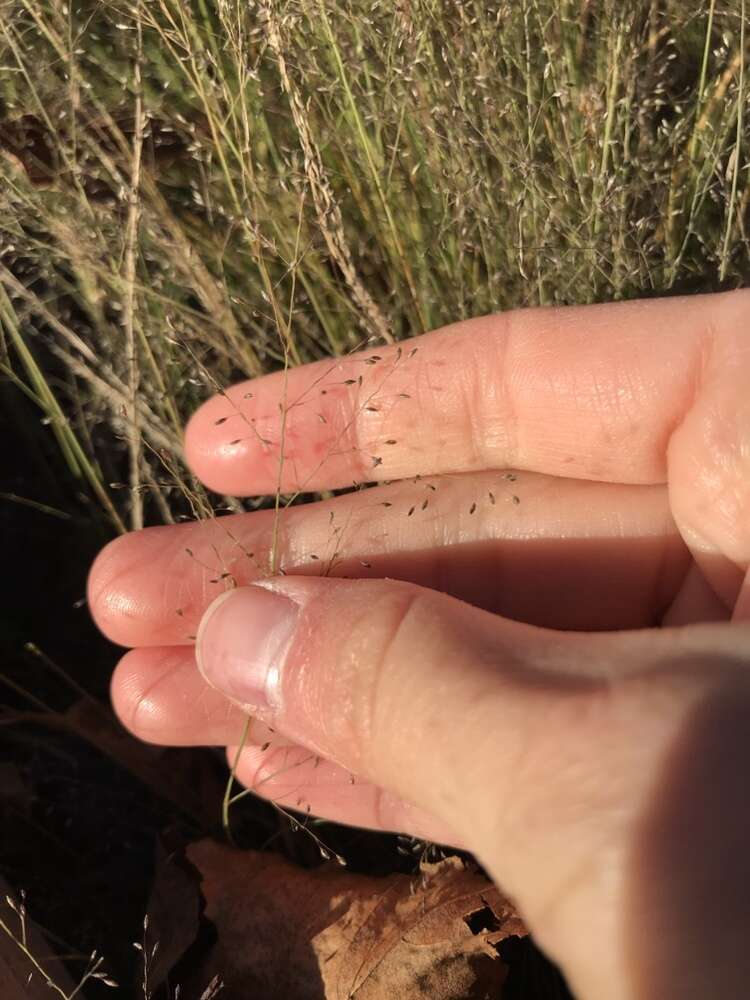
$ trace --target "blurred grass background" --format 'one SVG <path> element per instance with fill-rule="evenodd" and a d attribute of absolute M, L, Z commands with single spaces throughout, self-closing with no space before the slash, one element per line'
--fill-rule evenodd
<path fill-rule="evenodd" d="M 750 94 L 746 0 L 465 0 L 242 0 L 0 0 L 0 436 L 4 453 L 0 507 L 7 567 L 0 621 L 6 651 L 0 668 L 3 754 L 34 791 L 28 803 L 11 803 L 1 862 L 11 882 L 56 897 L 42 915 L 71 948 L 106 947 L 123 976 L 117 936 L 126 943 L 148 887 L 147 847 L 172 812 L 118 771 L 22 721 L 29 708 L 49 715 L 71 700 L 71 686 L 24 644 L 31 639 L 64 664 L 65 671 L 103 702 L 113 653 L 93 635 L 80 605 L 89 558 L 113 532 L 270 502 L 208 496 L 181 464 L 181 426 L 201 400 L 236 379 L 350 350 L 363 341 L 401 339 L 461 318 L 523 306 L 579 303 L 738 287 L 750 277 Z M 94 896 L 111 915 L 127 880 L 132 896 L 105 946 Z M 125 842 L 133 862 L 118 872 L 111 852 Z"/>

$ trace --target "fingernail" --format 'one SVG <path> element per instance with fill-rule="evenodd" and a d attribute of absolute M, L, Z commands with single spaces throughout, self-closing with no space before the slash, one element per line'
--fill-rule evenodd
<path fill-rule="evenodd" d="M 261 586 L 249 586 L 230 591 L 216 600 L 206 612 L 199 628 L 196 644 L 196 658 L 200 670 L 207 682 L 234 701 L 251 708 L 276 710 L 279 706 L 281 670 L 295 631 L 300 606 L 288 597 Z"/>

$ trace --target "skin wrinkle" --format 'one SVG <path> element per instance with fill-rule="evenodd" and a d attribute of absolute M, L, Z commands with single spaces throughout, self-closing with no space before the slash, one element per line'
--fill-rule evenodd
<path fill-rule="evenodd" d="M 697 343 L 691 352 L 693 360 L 686 379 L 684 405 L 675 415 L 673 421 L 665 426 L 663 450 L 665 470 L 665 479 L 671 487 L 673 480 L 670 474 L 672 453 L 675 439 L 694 410 L 701 394 L 707 384 L 709 373 L 714 366 L 718 333 L 713 313 L 709 311 L 704 320 L 704 325 L 701 335 L 697 339 Z"/>
<path fill-rule="evenodd" d="M 182 720 L 183 712 L 173 712 L 165 721 L 163 700 L 158 697 L 160 691 L 174 686 L 175 675 L 182 675 L 188 667 L 185 657 L 185 646 L 162 651 L 167 658 L 167 666 L 153 675 L 154 667 L 151 663 L 144 664 L 129 677 L 126 670 L 117 672 L 119 694 L 113 689 L 113 695 L 125 725 L 141 737 L 152 743 L 155 732 L 165 727 L 181 731 L 195 729 L 196 719 Z M 202 724 L 213 732 L 218 731 L 228 735 L 230 722 L 236 710 L 227 699 L 221 699 L 221 717 L 215 715 L 216 699 L 210 704 L 214 691 L 203 684 L 190 702 L 190 712 L 202 708 L 198 725 Z M 138 651 L 132 651 L 124 656 L 120 662 L 127 661 L 138 655 Z M 123 686 L 119 680 L 123 673 L 127 680 Z M 193 662 L 190 669 L 197 675 L 197 668 Z M 222 738 L 210 742 L 217 743 L 226 741 Z M 158 646 L 151 651 L 158 653 Z M 161 745 L 165 740 L 157 740 Z"/>
<path fill-rule="evenodd" d="M 665 512 L 663 537 L 669 540 L 660 548 L 658 562 L 653 568 L 650 588 L 645 587 L 644 591 L 650 592 L 650 599 L 644 602 L 644 608 L 652 608 L 652 624 L 657 627 L 668 612 L 670 607 L 679 597 L 694 564 L 689 551 L 678 535 L 673 537 L 668 528 L 674 523 L 669 511 Z M 676 584 L 674 564 L 682 564 Z"/>
<path fill-rule="evenodd" d="M 254 783 L 250 786 L 254 791 L 260 790 L 263 786 L 278 782 L 280 778 L 288 782 L 296 769 L 314 761 L 315 754 L 301 748 L 286 746 L 272 747 L 266 752 L 260 755 L 256 766 Z M 298 776 L 297 782 L 282 787 L 279 792 L 270 796 L 271 801 L 282 802 L 286 798 L 292 797 L 292 806 L 300 795 L 308 789 Z M 282 758 L 277 764 L 275 758 Z"/>
<path fill-rule="evenodd" d="M 352 386 L 351 391 L 337 393 L 337 408 L 343 421 L 343 425 L 332 445 L 332 450 L 337 452 L 351 449 L 354 457 L 354 470 L 353 481 L 368 481 L 371 464 L 367 432 L 362 418 L 366 414 L 360 410 L 364 387 Z M 349 378 L 349 371 L 345 373 Z"/>
<path fill-rule="evenodd" d="M 670 492 L 676 520 L 684 537 L 688 540 L 712 590 L 729 609 L 734 605 L 743 582 L 744 568 L 738 558 L 738 532 L 747 521 L 745 511 L 750 503 L 750 495 L 744 503 L 736 492 L 736 482 L 745 483 L 747 469 L 736 470 L 738 451 L 736 443 L 745 437 L 736 422 L 738 401 L 746 396 L 746 387 L 737 381 L 735 368 L 731 360 L 738 350 L 743 355 L 750 294 L 746 291 L 721 298 L 719 315 L 707 317 L 705 324 L 706 334 L 699 353 L 700 365 L 696 370 L 693 397 L 683 419 L 671 435 L 668 456 L 671 482 L 681 484 L 677 491 L 672 485 Z M 732 494 L 728 513 L 720 497 Z M 717 433 L 717 422 L 728 429 Z M 747 537 L 750 550 L 750 532 Z"/>
<path fill-rule="evenodd" d="M 394 810 L 395 797 L 386 792 L 382 786 L 374 785 L 373 787 L 373 802 L 372 807 L 374 819 L 377 826 L 383 829 L 387 829 L 389 824 L 389 819 L 393 821 L 395 809 Z"/>
<path fill-rule="evenodd" d="M 430 410 L 429 404 L 425 405 L 425 398 L 428 396 L 434 399 L 434 394 L 429 379 L 429 373 L 418 353 L 409 362 L 413 376 L 413 380 L 408 391 L 412 397 L 411 404 L 416 414 Z M 433 428 L 424 426 L 417 417 L 409 432 L 411 436 L 410 449 L 413 457 L 412 462 L 414 473 L 422 471 L 422 467 L 418 462 L 416 457 L 425 454 L 425 440 L 429 443 Z"/>
<path fill-rule="evenodd" d="M 144 715 L 153 718 L 153 712 L 149 712 L 149 702 L 153 694 L 165 680 L 169 674 L 175 670 L 175 664 L 173 660 L 166 668 L 140 689 L 134 705 L 130 706 L 130 723 L 129 728 L 141 732 L 147 732 L 155 728 L 152 724 L 142 725 Z"/>
<path fill-rule="evenodd" d="M 130 576 L 134 569 L 140 569 L 140 559 L 135 550 L 131 559 L 122 564 L 120 553 L 122 549 L 128 551 L 128 535 L 113 541 L 101 552 L 96 561 L 97 571 L 96 575 L 90 573 L 88 600 L 89 606 L 103 607 L 106 616 L 119 617 L 138 617 L 128 609 L 137 607 L 137 598 L 131 591 L 126 597 L 117 585 Z M 165 536 L 165 543 L 160 551 L 166 551 L 170 546 L 169 538 Z M 113 563 L 116 568 L 115 572 L 111 572 Z M 95 581 L 97 586 L 90 586 Z"/>
<path fill-rule="evenodd" d="M 500 379 L 501 393 L 492 392 L 492 398 L 501 397 L 501 412 L 497 417 L 503 427 L 505 453 L 503 465 L 515 469 L 519 464 L 521 427 L 519 400 L 516 395 L 517 381 L 513 374 L 518 371 L 518 362 L 522 352 L 517 322 L 517 313 L 511 312 L 501 314 L 502 334 L 494 339 L 496 351 L 490 355 L 493 359 L 493 371 L 509 373 L 507 377 Z M 493 338 L 488 332 L 487 337 L 489 348 L 493 343 Z"/>
<path fill-rule="evenodd" d="M 460 435 L 470 448 L 472 456 L 471 464 L 475 467 L 490 469 L 497 461 L 499 449 L 494 441 L 494 428 L 503 424 L 499 414 L 490 414 L 490 405 L 494 398 L 493 390 L 496 380 L 493 374 L 489 374 L 481 359 L 483 355 L 486 362 L 487 349 L 491 346 L 486 335 L 481 333 L 474 338 L 465 337 L 462 348 L 471 354 L 472 362 L 461 369 L 461 375 L 457 381 L 457 389 L 461 399 L 460 408 L 464 415 L 465 428 Z M 498 346 L 504 338 L 497 337 Z M 489 371 L 494 373 L 494 367 Z"/>
<path fill-rule="evenodd" d="M 378 746 L 377 729 L 377 714 L 381 704 L 381 683 L 383 675 L 387 672 L 389 659 L 400 642 L 402 633 L 420 598 L 416 592 L 409 587 L 405 595 L 399 595 L 394 608 L 394 594 L 378 601 L 374 608 L 370 601 L 360 612 L 351 630 L 352 637 L 356 637 L 363 624 L 369 650 L 368 661 L 373 664 L 372 672 L 376 679 L 375 683 L 369 684 L 364 694 L 357 686 L 359 672 L 355 666 L 353 673 L 353 693 L 348 699 L 350 716 L 347 727 L 355 750 L 355 759 L 363 762 L 363 766 L 356 769 L 367 776 L 369 772 L 368 762 L 369 752 Z M 376 620 L 383 620 L 384 607 L 377 605 L 385 605 L 389 625 L 385 647 L 373 651 L 370 642 L 370 623 L 374 611 Z M 356 655 L 357 642 L 353 640 L 349 658 Z"/>
<path fill-rule="evenodd" d="M 281 804 L 289 795 L 293 797 L 292 807 L 296 807 L 296 802 L 302 792 L 309 792 L 309 785 L 303 784 L 300 776 L 298 783 L 289 788 L 287 776 L 291 774 L 298 768 L 303 768 L 314 759 L 314 754 L 295 746 L 283 745 L 271 748 L 263 754 L 255 747 L 244 750 L 241 755 L 238 772 L 244 785 L 269 801 Z M 294 753 L 297 758 L 290 766 L 289 759 L 290 753 Z M 287 783 L 282 785 L 278 790 L 272 786 L 283 783 L 286 778 Z M 273 762 L 278 757 L 282 758 L 275 766 Z"/>

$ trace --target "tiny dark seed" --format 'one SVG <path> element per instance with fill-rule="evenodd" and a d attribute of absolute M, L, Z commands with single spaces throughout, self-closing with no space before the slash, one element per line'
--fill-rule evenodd
<path fill-rule="evenodd" d="M 411 399 L 410 395 L 406 393 L 400 393 L 398 398 L 407 399 Z"/>
<path fill-rule="evenodd" d="M 264 752 L 268 750 L 270 746 L 270 741 L 268 741 L 261 745 L 261 752 Z"/>
<path fill-rule="evenodd" d="M 474 514 L 477 508 L 477 504 L 473 503 L 471 506 L 469 513 L 472 515 Z"/>
<path fill-rule="evenodd" d="M 348 379 L 344 381 L 344 385 L 350 386 L 356 384 L 357 380 L 358 379 Z"/>
<path fill-rule="evenodd" d="M 393 506 L 394 505 L 390 502 L 383 502 L 381 505 L 386 508 L 389 508 Z"/>
<path fill-rule="evenodd" d="M 230 444 L 231 446 L 235 446 L 241 443 L 243 439 L 239 438 L 231 441 Z"/>
<path fill-rule="evenodd" d="M 380 412 L 378 407 L 374 406 L 367 406 L 365 411 L 372 412 Z"/>
<path fill-rule="evenodd" d="M 411 517 L 413 515 L 415 511 L 415 507 L 411 507 L 409 511 L 407 516 Z"/>
<path fill-rule="evenodd" d="M 375 468 L 381 465 L 383 461 L 382 457 L 374 456 L 372 456 L 373 466 Z"/>
<path fill-rule="evenodd" d="M 225 416 L 220 418 L 215 421 L 214 425 L 217 426 L 221 425 L 227 421 L 229 418 Z"/>
<path fill-rule="evenodd" d="M 362 375 L 360 375 L 357 380 L 358 385 L 361 387 L 363 383 L 363 379 Z"/>
<path fill-rule="evenodd" d="M 425 499 L 422 505 L 422 509 L 423 511 L 427 509 L 429 503 L 429 499 Z"/>
<path fill-rule="evenodd" d="M 521 502 L 519 497 L 515 495 L 513 495 L 511 499 L 514 505 L 519 505 Z"/>
<path fill-rule="evenodd" d="M 322 391 L 321 389 L 321 395 L 325 395 L 327 394 L 327 390 L 323 389 Z"/>
<path fill-rule="evenodd" d="M 176 610 L 176 614 L 181 617 L 184 615 L 184 610 L 180 608 L 179 608 L 177 609 Z"/>
<path fill-rule="evenodd" d="M 516 482 L 518 477 L 515 474 L 511 473 L 506 473 L 503 478 L 507 481 L 510 482 Z"/>
<path fill-rule="evenodd" d="M 361 565 L 365 568 L 369 568 L 368 569 L 372 568 L 372 564 L 366 561 L 362 560 L 360 560 Z"/>
<path fill-rule="evenodd" d="M 434 492 L 437 492 L 437 487 L 433 484 L 428 484 L 430 483 L 426 484 L 427 488 Z"/>
<path fill-rule="evenodd" d="M 213 578 L 209 580 L 209 583 L 213 584 L 217 584 L 219 583 L 219 579 L 217 578 Z"/>
<path fill-rule="evenodd" d="M 489 497 L 490 501 L 493 506 L 496 504 L 496 499 L 493 493 L 490 490 L 489 495 Z"/>
<path fill-rule="evenodd" d="M 311 554 L 309 558 L 312 560 L 317 561 L 319 561 L 319 556 L 315 555 L 316 554 Z"/>
<path fill-rule="evenodd" d="M 418 348 L 414 347 L 409 353 L 408 357 L 411 358 L 415 356 L 418 350 Z"/>
<path fill-rule="evenodd" d="M 190 634 L 185 637 L 189 640 L 194 641 L 195 641 L 197 637 L 197 636 L 193 634 Z"/>
<path fill-rule="evenodd" d="M 321 423 L 326 424 L 327 422 L 326 418 L 325 417 L 322 413 L 318 413 L 318 417 Z"/>
<path fill-rule="evenodd" d="M 385 441 L 386 446 L 387 445 L 395 445 L 398 443 L 396 439 L 390 439 Z"/>
<path fill-rule="evenodd" d="M 248 399 L 254 398 L 253 397 L 254 394 L 252 392 L 248 392 L 246 393 L 245 393 L 243 398 Z"/>
<path fill-rule="evenodd" d="M 185 551 L 188 556 L 192 558 L 194 555 L 193 551 L 189 548 L 185 548 Z"/>

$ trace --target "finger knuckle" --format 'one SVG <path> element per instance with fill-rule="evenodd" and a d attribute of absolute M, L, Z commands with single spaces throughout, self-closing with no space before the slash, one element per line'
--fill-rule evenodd
<path fill-rule="evenodd" d="M 350 734 L 360 760 L 366 763 L 371 760 L 375 751 L 379 752 L 391 733 L 400 725 L 404 712 L 404 674 L 415 651 L 415 640 L 422 632 L 420 624 L 425 599 L 416 589 L 406 586 L 395 586 L 383 591 L 371 599 L 357 621 L 353 622 L 346 654 L 347 664 L 346 674 L 349 678 Z"/>

